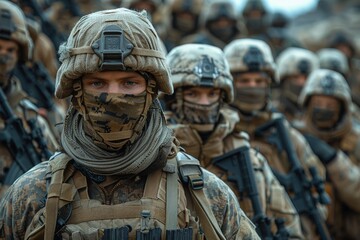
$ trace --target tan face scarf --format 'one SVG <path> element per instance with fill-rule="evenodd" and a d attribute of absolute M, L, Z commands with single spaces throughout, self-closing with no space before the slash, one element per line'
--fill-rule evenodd
<path fill-rule="evenodd" d="M 152 101 L 154 94 L 153 88 L 155 84 L 154 80 L 149 80 L 147 88 L 142 94 L 137 95 L 119 94 L 121 93 L 113 94 L 104 92 L 90 91 L 89 90 L 83 91 L 78 83 L 74 87 L 78 93 L 75 98 L 77 108 L 84 117 L 85 121 L 85 130 L 90 136 L 94 137 L 95 144 L 107 150 L 111 150 L 116 151 L 120 149 L 128 143 L 132 143 L 139 137 L 144 126 L 145 125 L 147 113 Z"/>
<path fill-rule="evenodd" d="M 164 166 L 166 162 L 168 154 L 174 148 L 172 130 L 166 127 L 164 117 L 159 103 L 156 101 L 151 106 L 148 112 L 147 121 L 141 136 L 133 143 L 127 145 L 119 151 L 109 151 L 100 147 L 94 142 L 92 137 L 85 133 L 84 126 L 84 118 L 78 111 L 71 107 L 65 119 L 64 126 L 61 138 L 62 145 L 66 153 L 82 166 L 86 168 L 93 173 L 103 175 L 136 175 L 152 168 L 160 168 Z"/>

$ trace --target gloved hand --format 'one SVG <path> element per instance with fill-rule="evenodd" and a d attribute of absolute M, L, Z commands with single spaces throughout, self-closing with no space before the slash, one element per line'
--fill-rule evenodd
<path fill-rule="evenodd" d="M 314 153 L 315 153 L 324 165 L 326 165 L 328 164 L 335 159 L 337 152 L 337 150 L 336 149 L 332 147 L 324 141 L 312 135 L 308 134 L 304 134 L 305 137 Z"/>

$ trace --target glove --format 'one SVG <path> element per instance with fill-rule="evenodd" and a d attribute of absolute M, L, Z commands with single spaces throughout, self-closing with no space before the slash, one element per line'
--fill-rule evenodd
<path fill-rule="evenodd" d="M 313 151 L 318 157 L 323 164 L 326 165 L 333 161 L 335 159 L 337 152 L 337 150 L 336 149 L 332 147 L 324 141 L 312 135 L 308 134 L 304 134 L 304 136 L 308 142 L 310 146 Z"/>

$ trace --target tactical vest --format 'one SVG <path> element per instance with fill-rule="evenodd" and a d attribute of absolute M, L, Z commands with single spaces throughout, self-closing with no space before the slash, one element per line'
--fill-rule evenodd
<path fill-rule="evenodd" d="M 50 168 L 47 175 L 51 176 L 51 180 L 48 186 L 48 193 L 46 206 L 36 213 L 26 232 L 25 239 L 29 240 L 42 239 L 63 239 L 89 239 L 93 240 L 102 239 L 108 229 L 125 229 L 127 234 L 125 239 L 136 239 L 137 232 L 145 234 L 153 230 L 158 237 L 150 239 L 204 239 L 203 231 L 208 239 L 225 239 L 205 197 L 202 189 L 203 185 L 202 172 L 197 160 L 186 154 L 179 152 L 175 158 L 169 160 L 164 169 L 153 172 L 147 178 L 142 198 L 137 200 L 114 205 L 103 205 L 100 201 L 89 198 L 87 181 L 86 177 L 71 164 L 68 164 L 72 159 L 65 154 L 57 154 L 49 163 Z M 186 231 L 186 235 L 176 235 Z M 194 209 L 197 217 L 192 216 Z M 184 238 L 178 238 L 177 236 L 187 236 Z M 122 239 L 118 235 L 116 239 Z"/>

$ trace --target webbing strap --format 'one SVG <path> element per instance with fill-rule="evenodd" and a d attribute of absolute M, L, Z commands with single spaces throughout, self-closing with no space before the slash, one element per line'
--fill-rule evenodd
<path fill-rule="evenodd" d="M 178 213 L 177 209 L 178 201 L 178 183 L 177 166 L 176 157 L 173 158 L 168 160 L 164 170 L 167 174 L 166 187 L 166 230 L 172 230 L 177 229 L 178 221 L 178 216 L 177 218 Z"/>
<path fill-rule="evenodd" d="M 143 56 L 148 57 L 153 57 L 163 59 L 165 59 L 165 56 L 163 52 L 149 49 L 134 47 L 131 53 L 133 55 Z M 73 48 L 69 49 L 69 56 L 72 56 L 84 54 L 95 54 L 95 53 L 91 46 L 83 46 L 85 47 Z"/>
<path fill-rule="evenodd" d="M 205 233 L 205 235 L 206 239 L 217 240 L 226 240 L 226 239 L 222 232 L 214 215 L 210 206 L 210 203 L 207 201 L 203 191 L 203 189 L 195 190 L 192 189 L 190 185 L 189 184 L 189 188 L 196 212 L 198 215 L 200 219 L 200 223 Z"/>
<path fill-rule="evenodd" d="M 59 201 L 63 191 L 69 192 L 69 188 L 68 190 L 63 189 L 62 186 L 64 174 L 64 171 L 68 162 L 72 159 L 65 154 L 60 154 L 56 159 L 49 162 L 52 168 L 52 176 L 48 191 L 48 195 L 45 207 L 45 223 L 44 240 L 52 240 L 54 239 L 57 220 L 59 205 Z"/>

